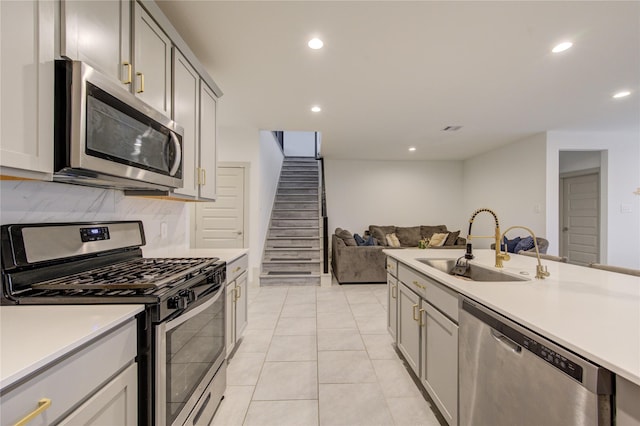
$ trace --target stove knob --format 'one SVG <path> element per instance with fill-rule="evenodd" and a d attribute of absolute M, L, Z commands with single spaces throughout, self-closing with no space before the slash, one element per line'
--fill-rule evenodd
<path fill-rule="evenodd" d="M 167 307 L 170 309 L 185 309 L 187 304 L 183 297 L 179 296 L 175 296 L 167 300 Z"/>

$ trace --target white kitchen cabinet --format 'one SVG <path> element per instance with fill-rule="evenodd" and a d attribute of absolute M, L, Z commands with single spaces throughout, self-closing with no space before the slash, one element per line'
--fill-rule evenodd
<path fill-rule="evenodd" d="M 227 264 L 227 286 L 226 325 L 226 342 L 227 356 L 231 353 L 237 342 L 241 337 L 248 323 L 248 300 L 247 296 L 248 276 L 248 256 L 245 254 Z"/>
<path fill-rule="evenodd" d="M 135 361 L 137 350 L 137 331 L 135 318 L 70 354 L 64 355 L 46 365 L 26 381 L 17 383 L 15 387 L 5 388 L 0 401 L 0 424 L 15 424 L 38 408 L 38 402 L 45 398 L 52 403 L 30 421 L 29 426 L 47 425 L 63 421 L 70 425 L 79 424 L 91 424 L 103 415 L 105 420 L 112 419 L 126 419 L 124 423 L 120 421 L 101 423 L 105 424 L 135 424 L 137 420 L 137 365 Z M 80 406 L 70 414 L 66 414 L 70 409 Z M 97 418 L 90 414 L 96 412 Z"/>
<path fill-rule="evenodd" d="M 216 97 L 201 79 L 197 72 L 180 52 L 174 48 L 173 61 L 173 119 L 184 128 L 183 147 L 183 187 L 175 190 L 174 194 L 200 200 L 215 200 L 216 194 L 216 138 Z"/>
<path fill-rule="evenodd" d="M 398 280 L 388 273 L 387 276 L 387 300 L 388 304 L 387 315 L 387 328 L 395 343 L 397 340 L 397 331 L 398 319 L 397 315 L 398 309 Z"/>
<path fill-rule="evenodd" d="M 55 3 L 50 1 L 0 1 L 0 159 L 1 175 L 50 180 L 53 169 L 54 63 L 55 53 L 54 43 L 55 37 Z"/>
<path fill-rule="evenodd" d="M 217 98 L 213 91 L 201 79 L 200 106 L 200 144 L 199 167 L 199 196 L 201 199 L 216 200 L 216 173 L 217 161 L 216 126 Z"/>
<path fill-rule="evenodd" d="M 425 325 L 422 330 L 421 381 L 436 404 L 441 413 L 450 425 L 457 425 L 458 381 L 458 326 L 429 303 L 422 301 L 421 314 Z"/>
<path fill-rule="evenodd" d="M 397 346 L 407 362 L 417 376 L 420 377 L 420 341 L 421 335 L 420 312 L 421 298 L 400 281 L 398 284 L 398 313 L 397 336 Z"/>
<path fill-rule="evenodd" d="M 60 4 L 60 17 L 61 21 L 60 36 L 61 56 L 84 62 L 128 87 L 132 79 L 131 50 L 131 4 L 129 0 L 111 0 L 89 1 L 63 0 Z"/>
<path fill-rule="evenodd" d="M 170 39 L 140 4 L 136 2 L 134 9 L 134 63 L 133 90 L 136 95 L 148 104 L 169 117 L 171 116 L 171 67 L 172 63 L 171 58 L 172 44 Z"/>
<path fill-rule="evenodd" d="M 137 364 L 132 364 L 121 373 L 103 387 L 87 401 L 75 410 L 59 424 L 63 426 L 83 425 L 87 426 L 94 425 L 107 425 L 136 426 L 138 421 L 137 412 L 137 387 L 138 383 L 137 376 Z"/>
<path fill-rule="evenodd" d="M 198 180 L 197 171 L 199 148 L 199 125 L 200 91 L 199 86 L 200 78 L 195 70 L 178 50 L 174 48 L 173 65 L 173 119 L 184 128 L 183 145 L 183 187 L 175 190 L 175 194 L 185 195 L 194 198 L 198 196 Z"/>

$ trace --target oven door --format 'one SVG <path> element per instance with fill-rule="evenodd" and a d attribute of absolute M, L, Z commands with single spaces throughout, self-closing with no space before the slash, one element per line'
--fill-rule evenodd
<path fill-rule="evenodd" d="M 225 287 L 224 282 L 215 293 L 209 295 L 203 300 L 198 299 L 198 304 L 193 307 L 189 307 L 178 316 L 167 322 L 160 323 L 155 327 L 156 339 L 155 365 L 156 389 L 155 413 L 157 425 L 183 425 L 196 406 L 200 397 L 204 394 L 218 369 L 222 375 L 226 371 L 220 368 L 225 360 Z M 219 401 L 205 401 L 216 406 Z"/>

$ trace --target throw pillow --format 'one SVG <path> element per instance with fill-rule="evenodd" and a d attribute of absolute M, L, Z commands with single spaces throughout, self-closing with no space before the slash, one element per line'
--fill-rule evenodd
<path fill-rule="evenodd" d="M 432 247 L 439 247 L 444 245 L 446 241 L 449 234 L 447 233 L 434 233 L 430 239 L 428 244 Z"/>
<path fill-rule="evenodd" d="M 380 244 L 380 245 L 385 246 L 387 245 L 386 238 L 387 234 L 395 233 L 396 227 L 394 226 L 384 226 L 370 225 L 369 230 L 372 236 L 376 238 Z"/>
<path fill-rule="evenodd" d="M 373 246 L 377 245 L 377 241 L 373 236 L 369 236 L 367 240 L 366 240 L 364 245 L 367 246 Z"/>
<path fill-rule="evenodd" d="M 428 226 L 424 226 L 424 225 L 420 227 L 421 229 L 421 237 L 424 238 L 430 239 L 434 233 L 444 233 L 448 232 L 446 225 Z"/>
<path fill-rule="evenodd" d="M 531 249 L 535 247 L 534 239 L 530 236 L 520 240 L 517 244 L 514 249 L 514 253 L 517 253 L 521 251 L 526 251 Z"/>
<path fill-rule="evenodd" d="M 506 244 L 507 250 L 505 251 L 512 253 L 517 253 L 514 251 L 518 243 L 521 241 L 521 237 L 517 237 L 511 240 L 508 240 L 506 236 L 503 238 L 503 242 L 501 245 L 501 251 L 502 249 L 503 251 Z"/>
<path fill-rule="evenodd" d="M 460 230 L 457 231 L 449 233 L 444 245 L 447 246 L 451 246 L 455 245 L 460 233 Z"/>
<path fill-rule="evenodd" d="M 337 227 L 336 231 L 340 230 L 335 234 L 344 241 L 346 246 L 357 246 L 356 240 L 355 240 L 353 236 L 349 231 L 338 228 Z"/>
<path fill-rule="evenodd" d="M 387 234 L 386 237 L 387 245 L 391 247 L 397 248 L 401 246 L 399 241 L 395 233 L 391 233 L 393 234 Z"/>
<path fill-rule="evenodd" d="M 358 234 L 356 232 L 353 237 L 355 240 L 358 246 L 364 246 L 366 243 L 364 239 Z"/>
<path fill-rule="evenodd" d="M 417 247 L 419 242 L 421 238 L 421 233 L 420 226 L 413 227 L 396 227 L 396 234 L 400 242 L 401 246 L 406 247 Z"/>

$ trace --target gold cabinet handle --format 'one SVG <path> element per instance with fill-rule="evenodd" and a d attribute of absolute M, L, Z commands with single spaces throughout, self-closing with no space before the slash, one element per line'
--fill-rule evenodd
<path fill-rule="evenodd" d="M 413 317 L 414 321 L 419 322 L 419 318 L 417 316 L 417 312 L 418 304 L 414 304 L 413 307 Z"/>
<path fill-rule="evenodd" d="M 236 296 L 235 301 L 239 300 L 241 295 L 241 286 L 237 286 L 235 290 L 237 290 L 236 292 Z"/>
<path fill-rule="evenodd" d="M 132 81 L 132 67 L 131 63 L 127 62 L 123 62 L 123 66 L 127 67 L 127 79 L 121 83 L 125 84 L 130 84 Z"/>
<path fill-rule="evenodd" d="M 206 184 L 206 169 L 200 169 L 201 171 L 202 177 L 201 181 L 201 185 L 205 186 Z"/>
<path fill-rule="evenodd" d="M 235 268 L 234 268 L 232 272 L 233 273 L 239 272 L 238 271 L 242 268 L 239 266 Z"/>
<path fill-rule="evenodd" d="M 23 426 L 25 425 L 50 407 L 52 402 L 50 398 L 43 398 L 38 401 L 38 408 L 37 408 L 15 424 L 14 426 Z"/>
<path fill-rule="evenodd" d="M 195 172 L 195 176 L 196 184 L 199 185 L 201 184 L 201 175 L 200 170 L 202 170 L 198 167 L 196 167 Z"/>
<path fill-rule="evenodd" d="M 419 324 L 422 328 L 425 325 L 423 321 L 422 320 L 423 316 L 422 314 L 427 312 L 423 309 L 420 309 L 419 312 Z"/>
<path fill-rule="evenodd" d="M 397 285 L 392 285 L 391 288 L 391 294 L 392 298 L 397 299 Z M 395 289 L 395 293 L 394 291 Z"/>
<path fill-rule="evenodd" d="M 414 279 L 413 284 L 419 288 L 424 289 L 422 290 L 426 289 L 426 287 L 422 285 L 417 281 L 416 282 Z"/>
<path fill-rule="evenodd" d="M 139 76 L 140 84 L 139 89 L 135 92 L 138 93 L 143 93 L 144 91 L 144 74 L 141 72 L 136 72 L 136 75 Z"/>

